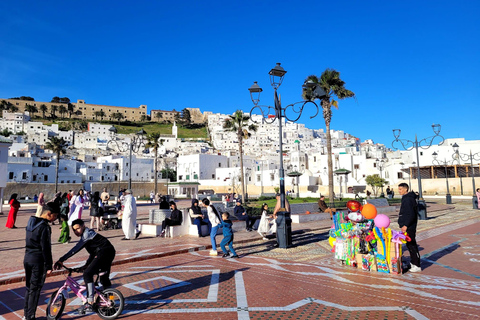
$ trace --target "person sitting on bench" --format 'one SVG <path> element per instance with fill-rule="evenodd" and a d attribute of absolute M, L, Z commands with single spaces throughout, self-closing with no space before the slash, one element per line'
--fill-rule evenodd
<path fill-rule="evenodd" d="M 333 213 L 337 212 L 335 208 L 329 208 L 325 202 L 325 196 L 322 195 L 319 200 L 318 203 L 319 208 L 320 212 L 330 213 L 331 219 L 333 218 Z"/>
<path fill-rule="evenodd" d="M 162 230 L 161 237 L 165 237 L 166 235 L 166 230 L 168 226 L 174 226 L 181 225 L 182 223 L 182 213 L 181 211 L 177 209 L 177 205 L 174 201 L 170 201 L 170 209 L 172 210 L 170 218 L 166 218 L 162 223 Z"/>

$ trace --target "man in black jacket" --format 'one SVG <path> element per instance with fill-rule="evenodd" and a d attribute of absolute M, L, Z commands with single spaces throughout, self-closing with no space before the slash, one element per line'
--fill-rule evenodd
<path fill-rule="evenodd" d="M 402 195 L 401 205 L 399 213 L 398 223 L 400 228 L 402 232 L 406 232 L 411 239 L 406 245 L 410 253 L 411 265 L 410 272 L 421 272 L 420 260 L 420 256 L 418 248 L 415 237 L 416 237 L 416 231 L 418 219 L 418 211 L 416 199 L 416 194 L 413 192 L 408 192 L 409 188 L 408 184 L 404 183 L 400 183 L 398 187 L 400 195 Z"/>
<path fill-rule="evenodd" d="M 59 208 L 52 202 L 47 205 L 43 206 L 40 217 L 32 216 L 27 223 L 26 232 L 26 247 L 24 261 L 24 266 L 26 277 L 26 290 L 24 306 L 24 319 L 36 319 L 35 315 L 42 287 L 45 281 L 46 274 L 51 274 L 53 263 L 51 245 L 51 229 L 48 222 L 53 222 L 56 218 L 59 212 Z"/>
<path fill-rule="evenodd" d="M 55 270 L 59 269 L 63 266 L 63 262 L 70 258 L 84 248 L 85 248 L 90 255 L 82 269 L 84 270 L 83 277 L 86 284 L 87 292 L 87 302 L 80 310 L 81 314 L 87 311 L 92 311 L 92 306 L 94 295 L 94 283 L 93 279 L 95 275 L 101 273 L 100 280 L 104 289 L 109 288 L 111 284 L 109 277 L 112 263 L 116 252 L 113 246 L 107 238 L 97 233 L 92 229 L 85 227 L 83 220 L 77 219 L 72 222 L 72 229 L 76 236 L 80 237 L 79 242 L 68 252 L 57 261 L 54 266 Z"/>

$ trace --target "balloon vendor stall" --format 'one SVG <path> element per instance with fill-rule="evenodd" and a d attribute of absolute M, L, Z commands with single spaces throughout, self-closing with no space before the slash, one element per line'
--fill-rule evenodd
<path fill-rule="evenodd" d="M 333 224 L 329 232 L 329 243 L 332 247 L 332 250 L 335 254 L 335 258 L 341 260 L 343 264 L 361 269 L 367 271 L 374 271 L 386 273 L 402 274 L 402 244 L 410 240 L 408 235 L 391 229 L 389 217 L 383 214 L 377 214 L 377 210 L 375 206 L 371 204 L 366 204 L 362 206 L 358 201 L 352 200 L 347 202 L 347 213 L 339 211 L 333 215 Z"/>

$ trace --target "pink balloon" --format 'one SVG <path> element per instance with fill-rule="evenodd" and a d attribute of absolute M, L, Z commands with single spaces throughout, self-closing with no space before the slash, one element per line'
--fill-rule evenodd
<path fill-rule="evenodd" d="M 380 228 L 388 228 L 390 224 L 390 220 L 388 216 L 384 214 L 378 214 L 374 219 L 375 226 L 379 227 Z"/>

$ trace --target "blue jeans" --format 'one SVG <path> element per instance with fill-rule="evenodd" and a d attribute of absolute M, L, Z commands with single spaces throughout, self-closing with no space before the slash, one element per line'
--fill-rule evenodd
<path fill-rule="evenodd" d="M 233 247 L 233 235 L 229 236 L 224 236 L 224 237 L 221 242 L 220 245 L 224 254 L 228 253 L 228 251 L 226 249 L 225 245 L 228 244 L 230 250 L 234 257 L 235 256 L 237 255 Z"/>
<path fill-rule="evenodd" d="M 211 239 L 212 246 L 212 250 L 217 250 L 216 242 L 216 238 L 217 232 L 220 226 L 221 225 L 216 225 L 218 226 L 212 227 L 210 235 Z"/>
<path fill-rule="evenodd" d="M 198 235 L 201 236 L 202 236 L 201 227 L 202 225 L 206 225 L 209 226 L 209 232 L 211 227 L 210 228 L 209 223 L 205 222 L 202 218 L 195 218 L 193 222 L 197 227 L 198 231 Z"/>

